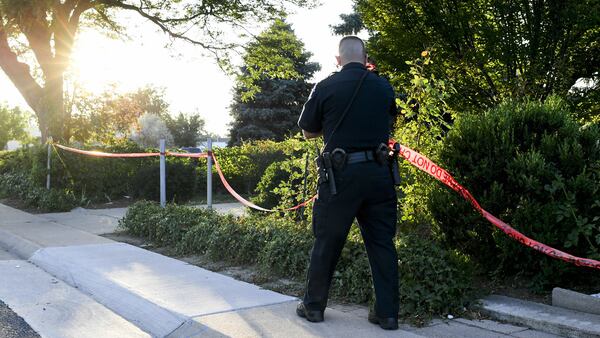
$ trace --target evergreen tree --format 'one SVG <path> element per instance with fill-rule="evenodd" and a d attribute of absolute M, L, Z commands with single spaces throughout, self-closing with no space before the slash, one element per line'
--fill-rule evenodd
<path fill-rule="evenodd" d="M 253 41 L 248 44 L 234 91 L 233 102 L 230 107 L 233 120 L 230 131 L 230 145 L 236 145 L 243 141 L 264 139 L 281 140 L 293 133 L 299 131 L 296 123 L 304 103 L 310 93 L 312 85 L 308 82 L 320 67 L 319 63 L 309 62 L 312 53 L 305 51 L 303 42 L 298 39 L 291 26 L 282 19 L 277 19 Z"/>

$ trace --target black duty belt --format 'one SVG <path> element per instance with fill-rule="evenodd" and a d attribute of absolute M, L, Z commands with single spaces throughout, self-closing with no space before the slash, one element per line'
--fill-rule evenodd
<path fill-rule="evenodd" d="M 375 161 L 377 159 L 376 158 L 373 151 L 360 151 L 358 152 L 346 153 L 347 157 L 346 164 L 355 164 L 365 162 Z"/>

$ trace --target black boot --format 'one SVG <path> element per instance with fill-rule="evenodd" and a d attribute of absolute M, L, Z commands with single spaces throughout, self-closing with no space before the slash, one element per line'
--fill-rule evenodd
<path fill-rule="evenodd" d="M 315 310 L 310 310 L 306 309 L 303 302 L 300 302 L 297 307 L 296 311 L 297 315 L 311 322 L 320 322 L 324 321 L 324 316 L 323 311 Z"/>
<path fill-rule="evenodd" d="M 394 317 L 382 318 L 378 316 L 373 312 L 369 312 L 368 319 L 368 321 L 374 324 L 378 324 L 382 329 L 387 330 L 397 330 L 398 328 L 398 321 L 397 317 Z"/>

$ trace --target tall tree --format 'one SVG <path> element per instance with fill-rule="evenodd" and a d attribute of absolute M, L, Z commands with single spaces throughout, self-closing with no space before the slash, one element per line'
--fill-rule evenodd
<path fill-rule="evenodd" d="M 477 0 L 469 1 L 435 0 L 422 1 L 412 0 L 355 0 L 355 9 L 372 36 L 369 42 L 369 53 L 375 57 L 381 70 L 400 83 L 408 84 L 410 80 L 405 61 L 415 59 L 422 51 L 434 49 L 434 69 L 438 75 L 451 81 L 457 91 L 450 102 L 460 111 L 490 106 L 507 96 L 529 96 L 542 99 L 552 94 L 566 96 L 579 78 L 586 78 L 597 84 L 600 79 L 600 2 L 596 0 L 540 0 L 534 1 L 508 0 Z M 347 33 L 360 27 L 360 21 L 350 17 L 343 18 L 344 23 L 333 28 L 339 33 Z M 596 87 L 584 95 L 595 95 L 600 88 Z"/>
<path fill-rule="evenodd" d="M 110 141 L 119 136 L 126 136 L 137 122 L 140 116 L 147 113 L 159 116 L 164 120 L 168 120 L 169 106 L 164 96 L 164 89 L 147 86 L 131 92 L 118 93 L 116 88 L 111 88 L 98 95 L 90 93 L 81 92 L 75 98 L 71 98 L 72 106 L 67 105 L 70 116 L 69 134 L 71 140 L 82 142 L 97 141 L 105 143 Z"/>
<path fill-rule="evenodd" d="M 304 45 L 295 34 L 291 26 L 283 19 L 276 19 L 269 28 L 256 37 L 255 41 L 248 44 L 234 91 L 233 103 L 230 108 L 233 121 L 230 131 L 230 144 L 238 144 L 242 141 L 264 139 L 281 140 L 298 129 L 296 123 L 302 107 L 310 92 L 311 85 L 308 81 L 312 78 L 313 74 L 320 69 L 320 64 L 308 61 L 313 54 L 304 50 Z"/>
<path fill-rule="evenodd" d="M 187 116 L 180 112 L 176 118 L 168 117 L 166 121 L 166 124 L 173 138 L 174 145 L 179 147 L 196 146 L 202 137 L 208 135 L 204 129 L 205 121 L 198 113 Z"/>
<path fill-rule="evenodd" d="M 120 11 L 131 12 L 148 20 L 173 39 L 180 39 L 196 44 L 217 55 L 221 56 L 233 47 L 233 44 L 222 41 L 225 27 L 238 26 L 253 20 L 264 20 L 280 14 L 285 4 L 294 4 L 303 6 L 312 4 L 313 0 L 217 0 L 205 1 L 183 0 L 172 1 L 158 0 L 0 0 L 0 67 L 20 92 L 27 103 L 35 113 L 44 140 L 50 135 L 59 138 L 64 138 L 66 125 L 70 116 L 64 106 L 64 75 L 68 67 L 74 43 L 82 25 L 118 33 L 124 32 L 123 23 L 119 23 L 116 14 Z"/>
<path fill-rule="evenodd" d="M 17 107 L 12 108 L 0 103 L 0 150 L 2 150 L 6 147 L 8 142 L 12 140 L 25 141 L 28 136 L 27 130 L 29 117 L 28 114 Z"/>

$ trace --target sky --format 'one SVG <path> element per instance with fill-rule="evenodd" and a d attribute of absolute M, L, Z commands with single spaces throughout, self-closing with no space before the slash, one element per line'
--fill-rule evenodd
<path fill-rule="evenodd" d="M 77 75 L 79 85 L 89 91 L 98 93 L 115 83 L 120 91 L 131 91 L 147 85 L 165 88 L 165 93 L 173 114 L 198 112 L 205 119 L 207 131 L 222 136 L 228 136 L 228 124 L 231 120 L 228 108 L 231 102 L 233 79 L 224 74 L 210 57 L 203 56 L 200 47 L 178 43 L 176 48 L 165 48 L 169 40 L 153 26 L 138 17 L 127 18 L 129 39 L 125 41 L 111 39 L 95 31 L 82 31 L 75 46 L 71 62 L 73 73 Z M 311 9 L 298 9 L 287 18 L 296 34 L 305 44 L 305 48 L 314 54 L 311 60 L 320 63 L 322 67 L 321 71 L 315 74 L 313 81 L 319 80 L 336 70 L 335 58 L 337 43 L 340 37 L 332 35 L 329 25 L 340 22 L 339 14 L 352 12 L 352 0 L 321 0 L 321 6 Z M 26 102 L 0 69 L 0 102 L 6 102 L 10 105 L 27 108 Z"/>

